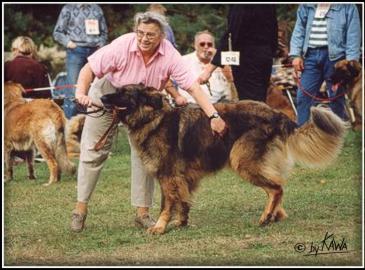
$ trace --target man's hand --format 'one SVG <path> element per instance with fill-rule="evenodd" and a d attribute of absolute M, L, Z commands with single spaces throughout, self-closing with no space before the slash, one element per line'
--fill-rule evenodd
<path fill-rule="evenodd" d="M 88 107 L 92 106 L 93 103 L 90 97 L 81 92 L 81 90 L 77 89 L 76 88 L 75 97 L 76 99 L 79 104 L 84 106 Z"/>
<path fill-rule="evenodd" d="M 183 96 L 180 95 L 176 97 L 175 96 L 175 100 L 174 98 L 176 105 L 180 106 L 183 106 L 187 105 L 187 99 Z"/>
<path fill-rule="evenodd" d="M 67 48 L 72 49 L 76 48 L 77 46 L 73 41 L 69 41 L 67 45 Z"/>
<path fill-rule="evenodd" d="M 205 69 L 201 74 L 198 79 L 198 83 L 200 84 L 204 84 L 208 82 L 208 81 L 211 76 L 211 74 L 209 70 Z"/>
<path fill-rule="evenodd" d="M 300 57 L 295 57 L 292 62 L 292 63 L 295 73 L 296 78 L 297 78 L 301 77 L 298 75 L 304 70 L 304 66 L 303 59 Z"/>
<path fill-rule="evenodd" d="M 223 119 L 219 117 L 220 118 L 215 118 L 211 119 L 210 123 L 213 134 L 217 134 L 221 137 L 223 137 L 227 130 L 227 126 Z"/>

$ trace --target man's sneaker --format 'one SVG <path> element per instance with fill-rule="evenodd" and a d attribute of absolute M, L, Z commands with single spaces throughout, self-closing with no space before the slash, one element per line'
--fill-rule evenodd
<path fill-rule="evenodd" d="M 86 217 L 88 215 L 80 213 L 79 213 L 75 210 L 74 209 L 72 213 L 71 230 L 74 232 L 80 232 L 84 229 Z"/>
<path fill-rule="evenodd" d="M 154 219 L 148 214 L 144 214 L 144 215 L 140 217 L 141 216 L 136 216 L 135 221 L 135 225 L 142 228 L 148 228 L 153 227 L 156 223 Z"/>

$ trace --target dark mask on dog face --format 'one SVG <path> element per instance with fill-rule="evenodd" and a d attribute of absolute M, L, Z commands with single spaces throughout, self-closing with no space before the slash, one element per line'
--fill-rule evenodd
<path fill-rule="evenodd" d="M 127 108 L 125 113 L 130 114 L 134 112 L 137 109 L 147 105 L 151 107 L 155 110 L 161 109 L 163 105 L 162 99 L 162 95 L 158 93 L 156 89 L 150 87 L 146 87 L 140 84 L 136 85 L 127 85 L 121 88 L 118 88 L 116 93 L 110 94 L 105 95 L 101 97 L 101 101 L 106 109 L 111 109 L 116 106 L 119 107 L 125 107 Z"/>
<path fill-rule="evenodd" d="M 331 77 L 331 80 L 333 84 L 335 84 L 339 83 L 344 86 L 346 86 L 353 81 L 354 78 L 358 76 L 361 70 L 361 66 L 355 61 L 351 61 L 343 60 L 336 63 L 334 72 Z"/>

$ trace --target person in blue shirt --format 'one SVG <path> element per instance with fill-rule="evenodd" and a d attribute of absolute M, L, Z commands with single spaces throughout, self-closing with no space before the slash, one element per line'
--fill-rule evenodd
<path fill-rule="evenodd" d="M 53 34 L 54 39 L 66 48 L 66 59 L 67 83 L 72 85 L 76 84 L 80 70 L 87 62 L 87 58 L 99 48 L 103 46 L 107 43 L 107 39 L 108 31 L 105 18 L 102 10 L 99 5 L 93 4 L 66 4 L 62 9 L 57 21 Z M 64 109 L 66 117 L 70 118 L 77 113 L 75 105 L 72 101 L 72 98 L 74 98 L 75 88 L 69 88 L 56 92 L 57 95 L 63 95 L 67 98 L 64 102 Z"/>
<path fill-rule="evenodd" d="M 330 78 L 334 70 L 335 63 L 343 59 L 359 61 L 360 55 L 361 34 L 359 14 L 356 5 L 352 4 L 326 4 L 301 4 L 298 9 L 296 22 L 291 39 L 289 56 L 293 58 L 292 63 L 297 77 L 300 77 L 297 96 L 298 125 L 302 125 L 309 119 L 310 111 L 310 107 L 316 103 L 314 98 L 318 93 L 323 82 L 326 81 L 326 87 L 330 102 L 330 107 L 339 117 L 344 118 L 345 114 L 344 106 L 345 100 L 342 94 L 345 89 L 337 89 L 332 84 Z"/>

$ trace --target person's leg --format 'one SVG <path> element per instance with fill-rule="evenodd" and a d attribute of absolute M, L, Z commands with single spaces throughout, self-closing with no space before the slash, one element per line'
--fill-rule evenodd
<path fill-rule="evenodd" d="M 237 89 L 238 95 L 240 100 L 247 99 L 265 102 L 266 98 L 267 90 L 272 70 L 272 63 L 271 48 L 264 46 L 258 46 L 260 47 L 246 48 L 242 51 L 242 55 L 240 59 L 240 66 L 233 66 L 232 69 L 235 84 Z"/>
<path fill-rule="evenodd" d="M 245 79 L 245 84 L 243 90 L 245 94 L 245 99 L 250 99 L 265 102 L 271 74 L 272 70 L 272 61 L 271 48 L 268 46 L 259 46 L 248 50 L 244 56 L 242 69 L 244 69 Z M 251 53 L 248 52 L 251 51 Z"/>
<path fill-rule="evenodd" d="M 84 223 L 87 215 L 87 205 L 96 185 L 105 161 L 109 154 L 116 128 L 109 135 L 103 148 L 98 151 L 94 150 L 95 145 L 109 127 L 112 121 L 112 113 L 105 113 L 104 115 L 97 117 L 93 117 L 87 116 L 84 125 L 80 145 L 80 158 L 78 170 L 77 185 L 77 202 L 72 217 L 71 229 L 76 232 L 82 231 L 84 227 Z M 115 90 L 106 79 L 101 79 L 92 86 L 89 95 L 95 101 L 99 101 L 103 91 L 111 92 Z"/>
<path fill-rule="evenodd" d="M 297 97 L 297 113 L 298 111 L 297 122 L 299 127 L 309 120 L 310 114 L 310 108 L 314 103 L 314 99 L 310 96 L 316 96 L 319 91 L 321 85 L 323 81 L 322 68 L 323 68 L 320 63 L 320 54 L 319 50 L 310 48 L 304 61 L 304 69 L 301 75 L 300 82 L 298 86 Z"/>
<path fill-rule="evenodd" d="M 87 62 L 88 52 L 88 48 L 77 47 L 74 49 L 67 49 L 66 69 L 67 73 L 67 84 L 74 85 L 76 84 L 78 79 L 79 73 L 82 68 Z M 66 118 L 70 119 L 73 116 L 77 114 L 76 104 L 72 100 L 75 96 L 75 87 L 71 88 L 66 88 L 64 92 L 66 98 L 64 102 L 63 107 L 65 112 Z"/>
<path fill-rule="evenodd" d="M 150 207 L 152 207 L 154 190 L 154 181 L 153 177 L 149 176 L 146 171 L 142 162 L 138 155 L 137 151 L 130 141 L 131 155 L 131 205 L 137 207 L 136 222 L 146 228 L 154 225 L 155 224 L 154 220 L 150 217 L 149 212 Z"/>

